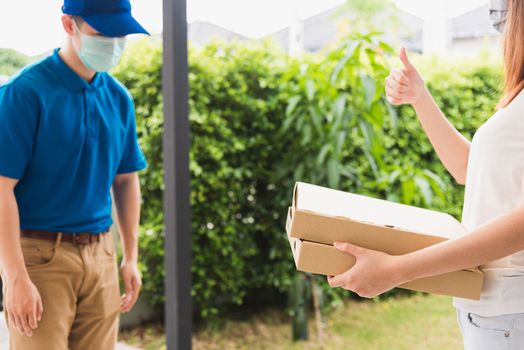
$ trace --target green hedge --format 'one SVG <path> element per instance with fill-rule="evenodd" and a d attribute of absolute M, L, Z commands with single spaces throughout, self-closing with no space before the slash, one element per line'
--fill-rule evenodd
<path fill-rule="evenodd" d="M 353 36 L 331 52 L 299 58 L 288 57 L 270 44 L 236 44 L 214 43 L 202 48 L 190 48 L 191 194 L 193 241 L 193 293 L 196 315 L 206 319 L 226 313 L 240 305 L 256 306 L 283 305 L 295 271 L 284 229 L 286 209 L 290 202 L 294 182 L 301 180 L 449 212 L 459 218 L 462 205 L 463 188 L 455 183 L 440 163 L 410 107 L 392 108 L 383 100 L 384 80 L 389 71 L 391 48 L 372 37 Z M 130 49 L 114 74 L 128 87 L 135 98 L 139 136 L 150 165 L 141 178 L 144 202 L 140 236 L 141 266 L 144 275 L 144 292 L 153 306 L 163 303 L 163 244 L 162 191 L 163 187 L 162 142 L 161 49 L 157 45 L 142 43 Z M 500 81 L 497 65 L 485 63 L 437 65 L 424 70 L 430 88 L 448 117 L 469 138 L 478 126 L 491 115 L 497 100 Z M 333 302 L 350 293 L 332 290 L 322 282 L 327 300 Z"/>

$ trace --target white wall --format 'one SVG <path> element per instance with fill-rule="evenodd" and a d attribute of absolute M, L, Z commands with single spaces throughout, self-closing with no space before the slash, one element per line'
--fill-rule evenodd
<path fill-rule="evenodd" d="M 453 41 L 452 46 L 450 51 L 453 56 L 464 57 L 469 57 L 478 55 L 484 52 L 491 52 L 495 55 L 500 57 L 502 54 L 502 48 L 500 40 L 500 37 L 478 37 L 480 38 L 457 39 Z"/>
<path fill-rule="evenodd" d="M 426 4 L 426 10 L 424 26 L 423 45 L 423 53 L 427 54 L 448 52 L 451 45 L 451 21 L 448 15 L 448 2 L 441 0 L 425 0 Z"/>

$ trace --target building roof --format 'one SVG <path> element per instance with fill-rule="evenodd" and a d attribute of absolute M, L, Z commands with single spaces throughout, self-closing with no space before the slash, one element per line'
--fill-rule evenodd
<path fill-rule="evenodd" d="M 451 19 L 452 35 L 452 39 L 457 39 L 476 38 L 488 36 L 496 36 L 500 34 L 493 28 L 489 16 L 488 4 L 476 8 L 461 15 L 455 17 Z"/>
<path fill-rule="evenodd" d="M 214 39 L 221 39 L 227 41 L 237 40 L 242 41 L 248 40 L 244 35 L 238 34 L 226 29 L 212 23 L 201 21 L 194 21 L 188 25 L 188 40 L 193 43 L 200 45 L 204 45 L 210 42 Z"/>
<path fill-rule="evenodd" d="M 344 15 L 342 5 L 328 10 L 319 14 L 305 19 L 301 21 L 304 29 L 303 36 L 304 50 L 310 52 L 319 50 L 336 39 L 339 33 L 337 23 Z M 450 19 L 451 39 L 453 40 L 482 38 L 488 36 L 498 36 L 499 34 L 493 27 L 490 20 L 488 6 L 487 4 Z M 422 51 L 424 21 L 420 18 L 410 14 L 398 8 L 396 16 L 398 18 L 399 30 L 395 33 L 387 30 L 383 37 L 383 40 L 394 43 L 395 41 L 413 51 Z M 290 30 L 289 27 L 268 36 L 276 40 L 287 52 L 289 50 Z M 383 20 L 380 16 L 376 16 L 375 20 L 379 23 Z"/>
<path fill-rule="evenodd" d="M 304 50 L 311 52 L 318 51 L 330 43 L 336 41 L 340 34 L 338 22 L 343 19 L 345 10 L 344 5 L 340 5 L 313 16 L 302 20 L 304 41 Z M 397 8 L 397 14 L 399 21 L 402 25 L 398 32 L 393 35 L 385 33 L 384 40 L 389 41 L 394 41 L 398 39 L 407 47 L 412 50 L 419 51 L 421 50 L 423 23 L 422 19 Z M 267 36 L 275 40 L 287 51 L 289 50 L 290 28 L 288 27 Z M 382 19 L 376 16 L 375 21 L 379 23 Z"/>

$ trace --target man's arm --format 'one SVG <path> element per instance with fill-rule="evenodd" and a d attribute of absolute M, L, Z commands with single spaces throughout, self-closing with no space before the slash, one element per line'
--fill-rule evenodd
<path fill-rule="evenodd" d="M 122 297 L 121 304 L 121 311 L 127 312 L 133 307 L 137 300 L 142 282 L 138 268 L 138 232 L 140 217 L 140 206 L 141 198 L 139 178 L 137 172 L 122 174 L 117 175 L 113 183 L 113 192 L 117 217 L 117 222 L 121 239 L 123 244 L 123 259 L 121 265 L 120 270 L 125 286 L 125 293 Z"/>
<path fill-rule="evenodd" d="M 31 281 L 27 270 L 25 264 L 20 241 L 20 229 L 18 208 L 14 192 L 14 189 L 18 181 L 6 177 L 0 176 L 0 264 L 6 289 L 6 295 L 4 295 L 5 310 L 9 320 L 21 334 L 32 336 L 32 330 L 37 329 L 37 322 L 40 321 L 43 311 L 43 306 L 39 292 Z"/>

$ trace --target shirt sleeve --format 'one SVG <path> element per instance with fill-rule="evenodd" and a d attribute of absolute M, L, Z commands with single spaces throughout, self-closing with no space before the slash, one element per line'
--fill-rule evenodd
<path fill-rule="evenodd" d="M 127 113 L 129 117 L 127 130 L 124 140 L 123 154 L 116 174 L 121 174 L 134 172 L 142 170 L 147 167 L 147 162 L 143 152 L 138 141 L 136 126 L 136 118 L 134 109 L 134 105 L 131 99 L 130 100 Z"/>
<path fill-rule="evenodd" d="M 7 84 L 0 87 L 0 175 L 18 180 L 22 178 L 28 163 L 32 159 L 38 121 L 38 107 L 36 101 L 32 101 L 28 98 L 13 84 Z"/>

